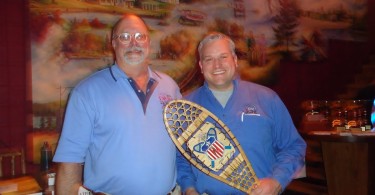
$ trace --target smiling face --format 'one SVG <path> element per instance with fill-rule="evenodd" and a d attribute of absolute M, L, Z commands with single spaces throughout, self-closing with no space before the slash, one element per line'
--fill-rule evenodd
<path fill-rule="evenodd" d="M 230 46 L 229 41 L 223 38 L 220 39 L 210 40 L 203 45 L 200 51 L 200 59 L 199 64 L 205 79 L 210 89 L 221 91 L 225 91 L 231 89 L 233 86 L 233 79 L 236 71 L 237 63 L 237 56 L 232 53 Z"/>
<path fill-rule="evenodd" d="M 123 18 L 116 26 L 113 31 L 112 45 L 114 49 L 116 56 L 116 62 L 121 66 L 136 66 L 141 64 L 143 65 L 147 65 L 146 60 L 148 56 L 149 52 L 150 42 L 147 28 L 143 21 L 135 15 L 130 15 Z M 135 35 L 139 35 L 139 34 L 148 36 L 145 42 L 141 42 L 137 41 Z M 124 41 L 123 37 L 118 36 L 123 33 L 128 33 L 130 36 L 130 41 Z"/>

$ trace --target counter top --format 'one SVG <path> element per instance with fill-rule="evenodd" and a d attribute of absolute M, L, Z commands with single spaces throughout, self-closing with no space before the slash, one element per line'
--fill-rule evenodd
<path fill-rule="evenodd" d="M 364 142 L 375 141 L 375 132 L 371 131 L 363 131 L 365 132 L 359 131 L 309 131 L 311 132 L 301 134 L 305 138 L 317 139 L 316 140 L 332 142 Z"/>

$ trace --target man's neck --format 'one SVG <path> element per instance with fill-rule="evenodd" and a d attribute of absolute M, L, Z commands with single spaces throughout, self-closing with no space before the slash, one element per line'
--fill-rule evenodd
<path fill-rule="evenodd" d="M 148 67 L 148 63 L 146 62 L 143 63 L 138 65 L 132 65 L 126 64 L 119 62 L 117 62 L 120 68 L 126 75 L 134 80 L 139 88 L 144 92 L 146 91 L 147 86 L 149 78 Z"/>
<path fill-rule="evenodd" d="M 119 62 L 117 62 L 117 63 L 122 71 L 124 71 L 127 76 L 132 78 L 135 79 L 141 77 L 145 77 L 145 74 L 148 78 L 148 63 L 144 63 L 136 65 L 131 65 Z"/>
<path fill-rule="evenodd" d="M 224 108 L 233 92 L 233 88 L 230 88 L 230 89 L 222 91 L 221 91 L 210 89 L 215 97 L 219 102 L 222 106 Z"/>

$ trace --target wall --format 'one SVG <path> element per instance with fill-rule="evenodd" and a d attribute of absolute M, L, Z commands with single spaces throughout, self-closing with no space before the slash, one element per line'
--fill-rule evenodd
<path fill-rule="evenodd" d="M 361 66 L 367 62 L 368 62 L 370 50 L 368 42 L 356 42 L 340 40 L 330 40 L 328 50 L 328 58 L 325 62 L 309 63 L 282 61 L 281 63 L 278 81 L 275 86 L 269 86 L 276 91 L 284 102 L 289 110 L 296 125 L 298 125 L 304 111 L 302 110 L 301 103 L 304 100 L 312 99 L 323 100 L 335 100 L 338 94 L 345 92 L 346 88 L 345 87 L 353 81 L 355 75 L 361 71 Z"/>
<path fill-rule="evenodd" d="M 282 63 L 279 75 L 279 82 L 275 85 L 270 87 L 274 89 L 281 97 L 289 110 L 296 125 L 298 126 L 302 116 L 303 112 L 300 105 L 301 101 L 308 99 L 312 99 L 333 100 L 337 98 L 337 94 L 344 92 L 346 85 L 352 83 L 354 78 L 353 76 L 360 71 L 362 65 L 369 62 L 369 57 L 375 58 L 375 24 L 375 0 L 368 0 L 368 19 L 367 23 L 368 33 L 368 41 L 364 42 L 353 42 L 341 40 L 330 40 L 328 50 L 328 61 L 321 63 L 314 63 L 310 64 L 306 63 L 282 62 Z"/>
<path fill-rule="evenodd" d="M 28 101 L 27 86 L 31 86 L 30 79 L 30 75 L 26 74 L 29 72 L 27 67 L 29 56 L 29 48 L 27 40 L 28 35 L 26 18 L 25 16 L 27 12 L 25 0 L 2 0 L 0 8 L 0 24 L 1 28 L 0 33 L 0 147 L 19 145 L 24 145 L 25 141 L 25 135 L 28 130 L 27 123 L 27 114 L 31 109 L 31 101 Z"/>
<path fill-rule="evenodd" d="M 28 113 L 31 113 L 30 88 L 31 84 L 30 73 L 30 47 L 28 41 L 28 12 L 26 4 L 28 0 L 2 0 L 0 8 L 0 26 L 2 27 L 0 31 L 0 147 L 6 146 L 21 145 L 25 145 L 25 134 L 31 130 Z M 336 94 L 343 91 L 342 87 L 352 79 L 351 74 L 357 71 L 359 67 L 367 58 L 369 52 L 375 54 L 375 25 L 369 25 L 370 38 L 368 42 L 357 43 L 335 40 L 330 41 L 329 55 L 330 57 L 326 62 L 322 63 L 307 64 L 283 61 L 281 67 L 278 77 L 279 82 L 271 87 L 277 92 L 284 101 L 297 125 L 300 118 L 301 113 L 300 106 L 300 102 L 305 99 L 334 99 Z M 375 0 L 368 0 L 369 8 L 369 24 L 375 24 L 374 15 L 375 12 L 374 5 Z"/>

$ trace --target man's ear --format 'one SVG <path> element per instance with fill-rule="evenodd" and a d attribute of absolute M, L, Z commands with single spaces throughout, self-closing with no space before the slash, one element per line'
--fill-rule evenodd
<path fill-rule="evenodd" d="M 116 45 L 114 40 L 111 41 L 113 49 L 115 49 Z"/>
<path fill-rule="evenodd" d="M 233 56 L 236 68 L 238 67 L 238 60 L 237 55 L 235 55 Z"/>

